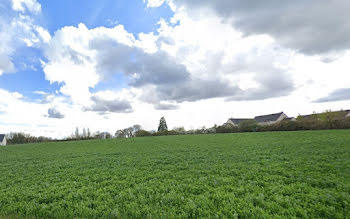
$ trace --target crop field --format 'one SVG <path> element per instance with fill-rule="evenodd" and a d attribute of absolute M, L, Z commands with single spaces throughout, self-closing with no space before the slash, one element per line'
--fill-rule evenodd
<path fill-rule="evenodd" d="M 48 143 L 0 147 L 0 218 L 44 218 L 91 218 L 95 217 L 124 218 L 200 218 L 204 217 L 217 218 L 291 218 L 295 217 L 308 218 L 350 218 L 350 130 L 335 130 L 328 131 L 278 132 L 202 135 L 171 136 Z"/>

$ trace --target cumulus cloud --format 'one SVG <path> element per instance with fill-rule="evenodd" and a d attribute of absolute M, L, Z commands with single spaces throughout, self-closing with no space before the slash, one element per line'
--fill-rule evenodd
<path fill-rule="evenodd" d="M 26 101 L 22 94 L 15 92 L 10 92 L 4 89 L 0 89 L 0 110 L 2 113 L 0 116 L 0 122 L 6 125 L 0 124 L 1 131 L 7 133 L 11 131 L 22 131 L 24 127 L 30 127 L 41 123 L 43 119 L 43 115 L 47 112 L 47 106 L 40 104 L 33 103 Z M 15 128 L 8 124 L 10 124 L 17 124 Z"/>
<path fill-rule="evenodd" d="M 339 51 L 349 49 L 350 45 L 350 24 L 348 21 L 348 9 L 350 6 L 350 2 L 346 0 L 335 0 L 331 1 L 325 0 L 321 0 L 316 2 L 311 0 L 300 0 L 284 2 L 282 4 L 279 0 L 257 1 L 223 0 L 169 0 L 170 3 L 176 5 L 178 9 L 183 7 L 190 12 L 202 10 L 209 10 L 213 11 L 219 16 L 224 19 L 225 22 L 230 23 L 246 35 L 267 34 L 273 37 L 282 45 L 307 54 L 314 54 L 327 53 L 333 51 Z M 153 1 L 147 2 L 151 6 Z"/>
<path fill-rule="evenodd" d="M 180 21 L 180 24 L 173 27 L 165 22 L 161 22 L 160 35 L 160 39 L 168 39 L 161 42 L 161 48 L 167 51 L 182 62 L 191 73 L 191 81 L 178 85 L 174 86 L 173 93 L 180 101 L 193 101 L 203 99 L 218 97 L 226 97 L 227 100 L 257 100 L 283 96 L 290 94 L 295 88 L 293 78 L 291 77 L 288 60 L 292 52 L 281 48 L 270 38 L 265 36 L 243 37 L 229 25 L 221 22 L 217 17 L 209 14 L 199 16 L 195 18 L 190 17 L 187 13 L 179 12 L 174 17 L 173 23 Z M 170 94 L 169 87 L 159 87 L 158 89 Z"/>
<path fill-rule="evenodd" d="M 37 14 L 41 12 L 41 7 L 40 3 L 39 3 L 35 0 L 12 0 L 12 8 L 14 11 L 18 11 L 23 13 L 27 10 L 32 13 L 33 13 Z"/>
<path fill-rule="evenodd" d="M 45 53 L 48 61 L 43 64 L 46 79 L 52 82 L 57 82 L 62 84 L 60 91 L 64 94 L 71 97 L 73 102 L 86 107 L 90 105 L 91 98 L 95 95 L 89 91 L 102 81 L 107 79 L 114 75 L 122 73 L 128 81 L 129 89 L 139 89 L 137 98 L 144 102 L 153 104 L 156 109 L 171 109 L 176 107 L 161 105 L 162 101 L 177 103 L 190 102 L 214 98 L 225 98 L 229 100 L 256 100 L 288 95 L 294 88 L 293 81 L 287 73 L 288 69 L 284 67 L 287 53 L 276 46 L 269 37 L 244 38 L 228 24 L 224 24 L 216 17 L 208 16 L 204 19 L 195 20 L 181 13 L 174 16 L 174 22 L 181 20 L 180 25 L 171 25 L 162 20 L 157 34 L 140 34 L 137 40 L 133 34 L 127 32 L 121 24 L 112 28 L 103 27 L 88 29 L 83 23 L 76 27 L 65 27 L 55 33 L 49 44 Z M 129 112 L 124 110 L 110 110 L 108 107 L 97 107 L 89 108 L 93 111 Z M 244 78 L 247 74 L 251 75 L 252 86 L 243 86 L 246 82 Z M 121 104 L 127 109 L 127 105 Z"/>
<path fill-rule="evenodd" d="M 48 111 L 48 118 L 61 119 L 65 118 L 63 117 L 65 116 L 61 113 L 55 108 L 49 108 Z"/>
<path fill-rule="evenodd" d="M 0 46 L 0 75 L 1 75 L 5 72 L 13 72 L 16 70 L 15 69 L 11 56 L 13 54 L 14 50 L 12 43 L 13 35 L 12 31 L 7 30 L 8 26 L 8 22 L 11 20 L 2 13 L 4 9 L 0 7 L 0 39 L 1 37 Z"/>
<path fill-rule="evenodd" d="M 114 40 L 106 38 L 96 38 L 90 41 L 90 48 L 97 52 L 97 71 L 106 75 L 116 72 L 122 72 L 129 77 L 129 85 L 143 90 L 142 100 L 150 103 L 154 103 L 156 109 L 160 107 L 159 101 L 174 101 L 180 103 L 186 101 L 195 101 L 212 98 L 223 97 L 231 97 L 236 100 L 249 100 L 262 99 L 285 95 L 293 90 L 293 81 L 281 70 L 271 65 L 274 59 L 267 59 L 266 55 L 260 57 L 248 54 L 239 54 L 239 60 L 234 60 L 228 64 L 222 64 L 223 55 L 206 55 L 200 66 L 205 67 L 199 75 L 195 75 L 187 69 L 187 65 L 178 61 L 182 59 L 177 56 L 173 57 L 164 51 L 159 51 L 150 54 L 137 47 L 132 47 L 118 43 Z M 255 78 L 260 84 L 260 88 L 243 91 L 239 88 L 238 84 L 221 78 L 206 77 L 200 77 L 215 74 L 220 77 L 219 73 L 230 73 L 234 74 L 246 71 L 258 73 Z M 180 52 L 182 57 L 191 55 L 186 48 L 191 47 L 186 45 Z"/>
<path fill-rule="evenodd" d="M 166 0 L 147 0 L 147 6 L 148 7 L 158 7 L 162 5 L 165 1 Z M 145 2 L 146 0 L 142 0 Z"/>
<path fill-rule="evenodd" d="M 313 102 L 317 103 L 330 102 L 339 101 L 350 100 L 350 89 L 348 88 L 341 88 L 343 89 L 338 89 L 334 91 L 327 96 L 316 100 Z"/>
<path fill-rule="evenodd" d="M 0 54 L 0 76 L 5 72 L 10 73 L 15 71 L 15 68 L 13 63 L 10 57 L 9 57 L 5 55 Z"/>
<path fill-rule="evenodd" d="M 97 69 L 100 73 L 104 73 L 105 75 L 112 74 L 116 72 L 121 72 L 130 77 L 130 86 L 138 87 L 149 84 L 166 84 L 182 82 L 188 80 L 190 75 L 185 66 L 179 63 L 164 52 L 159 52 L 152 54 L 146 53 L 141 49 L 136 47 L 132 47 L 119 43 L 115 40 L 100 38 L 95 38 L 90 43 L 90 48 L 97 52 Z"/>
<path fill-rule="evenodd" d="M 132 34 L 127 33 L 122 25 L 117 26 L 113 28 L 106 28 L 102 27 L 89 30 L 84 24 L 81 24 L 77 27 L 65 27 L 57 31 L 46 48 L 45 54 L 48 61 L 43 63 L 43 69 L 45 73 L 46 79 L 53 83 L 57 82 L 62 84 L 60 91 L 64 94 L 71 97 L 74 103 L 84 106 L 88 105 L 90 101 L 91 93 L 89 89 L 94 87 L 100 82 L 106 78 L 108 73 L 108 68 L 105 73 L 103 70 L 98 68 L 99 64 L 98 61 L 103 54 L 98 54 L 98 49 L 92 48 L 90 44 L 96 39 L 111 39 L 117 44 L 121 43 L 127 46 L 133 43 L 134 39 Z M 107 48 L 99 48 L 102 50 L 109 49 Z"/>
<path fill-rule="evenodd" d="M 85 108 L 86 111 L 92 111 L 97 112 L 102 114 L 109 113 L 129 113 L 133 111 L 132 107 L 129 101 L 125 100 L 117 100 L 119 99 L 109 100 L 103 99 L 100 97 L 96 96 L 92 96 L 91 99 L 93 102 L 92 106 L 88 107 Z"/>
<path fill-rule="evenodd" d="M 60 92 L 72 97 L 74 101 L 86 105 L 89 100 L 81 101 L 82 97 L 87 97 L 91 96 L 89 88 L 93 87 L 105 78 L 116 73 L 120 72 L 129 78 L 129 86 L 141 89 L 154 84 L 156 93 L 151 95 L 158 97 L 151 102 L 157 104 L 163 100 L 173 100 L 178 102 L 191 101 L 228 95 L 232 93 L 233 90 L 228 83 L 222 82 L 218 84 L 213 81 L 192 78 L 185 65 L 179 62 L 173 57 L 169 56 L 166 52 L 160 51 L 153 53 L 148 53 L 136 46 L 137 43 L 133 36 L 128 33 L 120 26 L 111 29 L 103 28 L 89 30 L 82 24 L 77 28 L 71 27 L 67 27 L 56 33 L 51 42 L 47 51 L 49 62 L 44 64 L 44 71 L 46 74 L 46 78 L 52 82 L 64 82 Z M 114 112 L 116 110 L 110 110 L 106 108 L 100 108 L 96 106 L 97 111 L 102 111 L 103 109 Z M 75 44 L 78 37 L 81 44 Z M 208 85 L 212 90 L 205 89 Z"/>
<path fill-rule="evenodd" d="M 41 7 L 39 3 L 34 0 L 12 0 L 12 7 L 8 4 L 11 2 L 5 2 L 0 9 L 0 75 L 3 73 L 11 73 L 16 71 L 16 67 L 13 61 L 13 55 L 18 48 L 25 47 L 42 47 L 46 43 L 50 41 L 51 37 L 47 30 L 39 25 L 36 24 L 35 19 L 36 15 L 33 15 L 29 13 L 40 14 Z M 22 13 L 13 13 L 12 9 L 13 10 L 18 11 Z"/>

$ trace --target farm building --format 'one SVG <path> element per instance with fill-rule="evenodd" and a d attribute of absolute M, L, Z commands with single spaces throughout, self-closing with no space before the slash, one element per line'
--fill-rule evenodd
<path fill-rule="evenodd" d="M 257 116 L 253 119 L 260 125 L 269 125 L 277 123 L 282 121 L 283 120 L 288 118 L 288 117 L 285 113 L 281 112 L 279 113 L 271 114 L 267 115 Z"/>
<path fill-rule="evenodd" d="M 283 120 L 292 120 L 295 118 L 289 118 L 285 113 L 281 112 L 279 113 L 272 114 L 266 115 L 256 116 L 256 117 L 252 119 L 246 118 L 230 118 L 226 123 L 234 126 L 238 126 L 241 123 L 245 121 L 254 120 L 260 125 L 269 125 L 277 123 L 282 121 Z"/>
<path fill-rule="evenodd" d="M 4 134 L 0 134 L 0 146 L 6 146 L 7 144 L 6 136 Z"/>

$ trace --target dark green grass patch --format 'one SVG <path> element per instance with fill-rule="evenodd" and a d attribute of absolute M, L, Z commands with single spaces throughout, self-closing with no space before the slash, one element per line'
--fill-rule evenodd
<path fill-rule="evenodd" d="M 25 145 L 0 148 L 0 217 L 81 218 L 103 217 L 118 218 L 181 218 L 185 217 L 272 218 L 345 218 L 350 217 L 350 131 L 346 130 L 324 131 L 286 132 L 172 136 L 51 143 Z"/>

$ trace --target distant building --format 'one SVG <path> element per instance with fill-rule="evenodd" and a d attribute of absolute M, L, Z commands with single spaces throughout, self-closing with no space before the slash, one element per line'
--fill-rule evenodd
<path fill-rule="evenodd" d="M 279 113 L 271 114 L 267 115 L 257 116 L 253 119 L 260 125 L 269 125 L 277 123 L 282 121 L 288 117 L 285 113 L 281 112 Z"/>
<path fill-rule="evenodd" d="M 7 144 L 7 142 L 5 134 L 0 134 L 0 146 L 6 146 Z"/>
<path fill-rule="evenodd" d="M 266 115 L 256 116 L 256 117 L 252 119 L 246 118 L 231 118 L 224 124 L 228 125 L 239 126 L 240 123 L 247 121 L 254 120 L 260 125 L 269 125 L 274 124 L 280 122 L 284 120 L 294 120 L 294 118 L 289 118 L 285 113 L 281 112 L 279 113 L 272 114 Z"/>
<path fill-rule="evenodd" d="M 111 134 L 107 132 L 102 132 L 100 133 L 96 133 L 95 136 L 97 138 L 103 139 L 107 139 L 111 138 Z"/>

